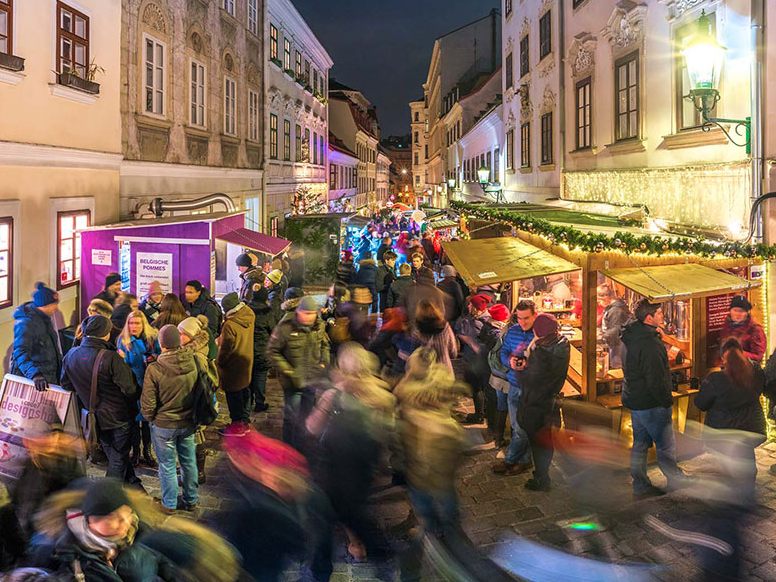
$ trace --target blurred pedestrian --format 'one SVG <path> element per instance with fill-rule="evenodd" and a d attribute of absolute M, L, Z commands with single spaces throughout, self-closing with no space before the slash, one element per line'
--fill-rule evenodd
<path fill-rule="evenodd" d="M 295 311 L 302 297 L 306 296 L 302 288 L 294 287 L 289 287 L 286 291 L 283 297 L 283 301 L 280 306 L 283 316 L 287 313 Z M 276 320 L 273 325 L 277 323 Z"/>
<path fill-rule="evenodd" d="M 676 451 L 672 420 L 672 385 L 666 348 L 661 339 L 659 328 L 664 324 L 662 307 L 643 298 L 634 309 L 635 320 L 625 325 L 621 336 L 625 351 L 623 366 L 624 374 L 622 397 L 623 406 L 631 411 L 633 431 L 633 445 L 631 453 L 631 474 L 633 481 L 633 495 L 637 500 L 666 493 L 652 484 L 647 474 L 647 452 L 654 442 L 656 448 L 658 465 L 667 479 L 669 489 L 679 488 L 686 477 L 676 464 Z"/>
<path fill-rule="evenodd" d="M 82 322 L 85 337 L 81 345 L 68 351 L 63 363 L 61 385 L 65 390 L 75 391 L 83 408 L 94 412 L 97 424 L 89 429 L 97 431 L 100 444 L 108 459 L 106 476 L 122 480 L 131 485 L 141 487 L 140 480 L 135 474 L 130 458 L 131 445 L 135 440 L 138 391 L 132 371 L 119 354 L 115 345 L 109 342 L 111 327 L 111 320 L 99 315 L 89 317 Z"/>
<path fill-rule="evenodd" d="M 220 385 L 225 393 L 231 421 L 229 426 L 218 432 L 224 436 L 243 436 L 250 426 L 250 416 L 251 394 L 250 385 L 253 365 L 255 314 L 245 303 L 240 301 L 238 296 L 235 292 L 225 295 L 221 302 L 226 316 L 219 339 L 217 361 Z"/>
<path fill-rule="evenodd" d="M 118 352 L 131 369 L 138 388 L 138 394 L 142 394 L 145 376 L 148 365 L 155 360 L 160 353 L 161 349 L 157 340 L 158 331 L 151 327 L 142 311 L 137 310 L 129 314 L 121 334 L 117 341 Z M 136 419 L 140 426 L 140 430 L 135 432 L 135 440 L 132 444 L 132 461 L 135 466 L 139 463 L 141 452 L 141 440 L 143 461 L 146 466 L 155 468 L 156 464 L 151 453 L 152 446 L 150 428 L 147 420 L 140 416 Z"/>
<path fill-rule="evenodd" d="M 373 304 L 373 312 L 384 312 L 388 307 L 388 296 L 392 283 L 397 279 L 395 267 L 397 256 L 393 251 L 388 251 L 383 254 L 382 260 L 378 268 L 376 278 L 376 294 Z"/>
<path fill-rule="evenodd" d="M 533 323 L 534 339 L 526 352 L 526 359 L 518 362 L 515 358 L 515 368 L 521 389 L 518 413 L 518 422 L 527 434 L 530 443 L 534 466 L 533 477 L 526 482 L 525 487 L 530 490 L 539 491 L 549 491 L 551 484 L 549 472 L 554 450 L 552 436 L 553 427 L 560 426 L 560 416 L 556 401 L 566 381 L 570 359 L 570 345 L 567 338 L 560 335 L 558 323 L 553 315 L 543 313 L 538 315 Z"/>
<path fill-rule="evenodd" d="M 508 368 L 501 363 L 500 354 L 503 338 L 510 326 L 510 310 L 503 304 L 497 303 L 489 308 L 490 319 L 483 327 L 480 336 L 483 347 L 487 354 L 489 377 L 486 392 L 486 417 L 496 448 L 504 447 L 504 438 L 508 413 L 508 404 L 509 382 L 507 375 Z"/>
<path fill-rule="evenodd" d="M 33 300 L 18 307 L 14 313 L 14 334 L 11 373 L 24 377 L 34 382 L 36 390 L 41 391 L 47 390 L 49 383 L 54 384 L 58 382 L 62 366 L 62 357 L 59 339 L 51 316 L 58 310 L 59 298 L 58 293 L 47 287 L 41 282 L 37 282 L 32 296 Z"/>
<path fill-rule="evenodd" d="M 452 265 L 444 265 L 441 269 L 441 279 L 438 284 L 438 288 L 444 292 L 448 297 L 450 301 L 446 302 L 449 307 L 446 311 L 445 316 L 447 320 L 452 325 L 464 314 L 465 304 L 461 288 L 457 280 L 457 272 Z"/>
<path fill-rule="evenodd" d="M 393 251 L 393 242 L 392 237 L 388 234 L 383 236 L 381 243 L 376 252 L 376 257 L 378 264 L 384 263 L 384 256 L 386 252 Z"/>
<path fill-rule="evenodd" d="M 159 475 L 161 486 L 161 503 L 164 510 L 170 514 L 178 508 L 193 512 L 198 502 L 198 476 L 194 436 L 197 426 L 194 420 L 194 392 L 200 373 L 206 373 L 208 363 L 200 354 L 181 349 L 181 334 L 175 326 L 166 325 L 159 332 L 159 341 L 162 352 L 158 359 L 147 367 L 141 400 L 142 415 L 151 425 L 151 432 L 159 464 Z M 179 462 L 181 468 L 182 498 L 178 499 L 178 481 L 175 469 Z"/>
<path fill-rule="evenodd" d="M 249 306 L 253 310 L 255 317 L 253 343 L 253 360 L 250 387 L 253 412 L 266 412 L 269 408 L 266 399 L 266 385 L 268 373 L 271 366 L 271 362 L 267 354 L 267 346 L 276 322 L 270 306 L 267 301 L 268 295 L 266 288 L 253 293 L 253 298 Z M 294 311 L 302 297 L 296 298 L 292 292 L 299 289 L 292 287 L 286 291 L 287 300 L 283 304 L 284 311 L 291 312 L 289 302 L 294 303 Z"/>
<path fill-rule="evenodd" d="M 352 284 L 354 288 L 362 287 L 368 289 L 371 295 L 370 305 L 377 300 L 377 277 L 378 269 L 375 261 L 370 256 L 359 261 L 359 267 L 356 273 Z"/>
<path fill-rule="evenodd" d="M 348 286 L 352 284 L 355 273 L 355 270 L 352 250 L 348 249 L 342 249 L 341 256 L 337 269 L 335 282 Z"/>
<path fill-rule="evenodd" d="M 284 394 L 283 441 L 294 446 L 298 446 L 300 415 L 302 406 L 302 392 L 310 380 L 321 374 L 330 361 L 330 350 L 329 339 L 322 321 L 319 316 L 318 305 L 313 297 L 303 297 L 294 314 L 288 314 L 274 329 L 268 344 L 267 353 L 276 370 Z"/>
<path fill-rule="evenodd" d="M 452 360 L 458 357 L 458 342 L 452 329 L 437 306 L 424 298 L 418 304 L 416 311 L 413 329 L 413 336 L 419 346 L 429 347 L 435 351 L 437 363 L 445 366 L 453 373 Z"/>
<path fill-rule="evenodd" d="M 408 290 L 415 284 L 412 278 L 412 266 L 407 263 L 402 263 L 399 268 L 399 277 L 391 283 L 388 293 L 386 306 L 391 308 L 402 307 L 406 307 L 406 298 Z"/>
<path fill-rule="evenodd" d="M 464 379 L 471 388 L 474 407 L 474 412 L 470 414 L 463 420 L 463 424 L 481 424 L 485 418 L 485 391 L 490 375 L 485 348 L 480 339 L 480 335 L 484 326 L 490 319 L 488 308 L 488 299 L 482 295 L 476 295 L 468 301 L 468 313 L 459 320 L 456 326 L 456 334 L 462 345 L 462 357 L 464 364 Z M 450 278 L 452 285 L 457 289 L 457 284 Z"/>
<path fill-rule="evenodd" d="M 133 294 L 121 292 L 116 299 L 114 308 L 110 318 L 114 326 L 119 329 L 123 329 L 126 322 L 126 319 L 130 313 L 139 309 L 139 304 L 137 296 Z"/>
<path fill-rule="evenodd" d="M 754 362 L 761 363 L 766 351 L 767 344 L 765 334 L 761 325 L 753 320 L 751 313 L 752 305 L 744 295 L 736 295 L 731 301 L 729 314 L 719 335 L 722 340 L 733 337 L 738 339 L 747 358 Z"/>

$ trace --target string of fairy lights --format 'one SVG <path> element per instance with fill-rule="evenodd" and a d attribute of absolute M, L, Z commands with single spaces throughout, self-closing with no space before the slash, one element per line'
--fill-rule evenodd
<path fill-rule="evenodd" d="M 708 258 L 717 257 L 761 259 L 767 261 L 776 259 L 776 245 L 769 245 L 762 243 L 754 244 L 732 241 L 711 241 L 703 238 L 675 237 L 646 234 L 637 234 L 621 231 L 611 234 L 596 232 L 586 232 L 569 225 L 559 225 L 518 210 L 473 204 L 452 200 L 449 205 L 466 220 L 472 218 L 495 222 L 500 222 L 520 230 L 544 237 L 552 244 L 564 244 L 570 249 L 596 253 L 608 251 L 616 251 L 628 254 L 638 253 L 657 256 L 668 254 L 681 254 L 694 255 Z"/>

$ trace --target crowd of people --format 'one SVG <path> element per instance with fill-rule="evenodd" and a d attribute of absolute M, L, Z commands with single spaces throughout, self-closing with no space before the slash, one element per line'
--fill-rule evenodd
<path fill-rule="evenodd" d="M 455 477 L 464 452 L 471 447 L 464 426 L 481 426 L 485 444 L 498 452 L 491 470 L 502 477 L 532 472 L 523 487 L 544 493 L 552 488 L 553 431 L 560 425 L 560 396 L 570 363 L 570 345 L 553 314 L 541 313 L 532 301 L 523 300 L 510 310 L 494 288 L 471 289 L 445 257 L 437 234 L 410 230 L 395 238 L 385 233 L 376 249 L 369 233 L 355 249 L 346 249 L 324 303 L 304 290 L 303 255 L 277 260 L 266 270 L 245 253 L 235 259 L 242 286 L 217 301 L 200 281 L 188 281 L 178 296 L 154 281 L 142 299 L 121 290 L 121 277 L 111 273 L 77 329 L 74 345 L 64 356 L 51 317 L 58 305 L 58 294 L 41 283 L 17 312 L 11 372 L 29 379 L 40 392 L 53 383 L 77 394 L 90 461 L 107 465 L 105 479 L 85 481 L 82 448 L 56 421 L 41 423 L 25 442 L 30 454 L 21 480 L 6 498 L 0 497 L 0 567 L 22 565 L 64 580 L 277 580 L 290 560 L 300 560 L 313 580 L 331 577 L 335 527 L 343 527 L 351 560 L 385 560 L 395 549 L 366 503 L 378 472 L 389 472 L 393 485 L 406 487 L 420 531 L 438 535 L 460 524 Z M 646 452 L 653 443 L 670 489 L 686 486 L 688 478 L 677 465 L 671 418 L 671 382 L 666 350 L 661 340 L 661 305 L 642 300 L 617 339 L 624 367 L 623 405 L 631 411 L 634 440 L 631 468 L 635 498 L 663 494 L 646 476 Z M 708 412 L 707 425 L 764 434 L 765 421 L 758 397 L 776 385 L 776 359 L 760 370 L 765 345 L 743 297 L 733 300 L 722 350 L 723 369 L 705 379 L 695 404 Z M 219 400 L 225 400 L 231 422 L 219 431 L 228 460 L 230 497 L 208 523 L 197 524 L 180 516 L 198 509 L 200 487 L 206 480 L 203 410 L 215 409 Z M 259 433 L 251 424 L 251 414 L 268 412 L 267 378 L 274 373 L 283 393 L 281 440 Z M 158 470 L 162 496 L 150 499 L 134 469 L 141 464 Z M 754 438 L 744 494 L 754 497 Z M 464 396 L 473 400 L 473 413 L 463 416 L 454 410 Z"/>

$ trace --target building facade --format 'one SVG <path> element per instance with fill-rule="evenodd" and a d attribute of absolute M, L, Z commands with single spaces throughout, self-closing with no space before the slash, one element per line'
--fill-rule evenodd
<path fill-rule="evenodd" d="M 380 138 L 380 129 L 375 108 L 361 92 L 332 80 L 329 93 L 329 120 L 331 131 L 347 148 L 356 153 L 358 160 L 357 187 L 359 199 L 366 200 L 365 206 L 373 209 L 377 207 L 377 177 L 378 146 Z"/>
<path fill-rule="evenodd" d="M 453 144 L 451 154 L 457 161 L 457 168 L 461 169 L 457 175 L 457 183 L 452 195 L 456 199 L 467 201 L 485 200 L 492 202 L 498 199 L 496 188 L 503 187 L 506 173 L 504 140 L 505 136 L 502 119 L 503 105 L 499 103 L 493 106 L 483 114 L 477 117 L 467 132 Z M 485 192 L 479 181 L 478 170 L 484 167 L 489 169 L 488 181 L 493 187 L 492 192 Z"/>
<path fill-rule="evenodd" d="M 159 196 L 167 200 L 195 198 L 216 192 L 228 193 L 239 207 L 250 208 L 246 225 L 256 229 L 261 222 L 262 179 L 265 91 L 262 26 L 263 0 L 241 2 L 168 0 L 125 0 L 122 4 L 121 49 L 121 108 L 123 161 L 121 167 L 121 215 L 130 216 L 138 205 Z"/>
<path fill-rule="evenodd" d="M 559 2 L 549 0 L 516 2 L 504 0 L 503 17 L 502 83 L 504 92 L 503 122 L 508 151 L 504 187 L 505 199 L 513 201 L 539 197 L 559 196 L 563 151 L 559 140 L 561 119 L 559 99 L 563 42 L 560 26 Z"/>
<path fill-rule="evenodd" d="M 411 127 L 412 171 L 412 187 L 415 194 L 419 195 L 427 189 L 428 175 L 426 163 L 428 156 L 428 146 L 427 142 L 429 125 L 425 99 L 421 99 L 410 103 Z"/>
<path fill-rule="evenodd" d="M 345 144 L 330 133 L 329 138 L 328 152 L 329 168 L 329 191 L 328 196 L 329 208 L 330 212 L 347 212 L 366 205 L 366 194 L 359 195 L 357 185 L 358 181 L 358 158 L 354 152 L 347 148 Z"/>
<path fill-rule="evenodd" d="M 381 144 L 382 149 L 391 161 L 389 184 L 389 194 L 394 197 L 394 201 L 398 200 L 399 195 L 413 192 L 413 158 L 412 135 L 405 136 L 394 136 L 384 139 Z"/>
<path fill-rule="evenodd" d="M 424 88 L 424 98 L 429 124 L 427 141 L 428 153 L 425 160 L 427 177 L 426 191 L 430 193 L 428 202 L 433 206 L 446 207 L 447 175 L 448 166 L 447 159 L 447 129 L 442 120 L 454 105 L 484 76 L 489 76 L 499 68 L 501 60 L 501 15 L 496 9 L 486 16 L 442 36 L 435 41 Z"/>
<path fill-rule="evenodd" d="M 388 154 L 383 147 L 378 144 L 377 152 L 376 173 L 376 202 L 378 206 L 383 207 L 389 201 L 390 189 L 390 169 L 392 162 Z"/>
<path fill-rule="evenodd" d="M 13 312 L 16 306 L 29 300 L 36 281 L 42 281 L 59 292 L 61 306 L 54 323 L 61 328 L 78 322 L 77 296 L 80 273 L 80 228 L 119 219 L 119 174 L 122 155 L 120 101 L 122 70 L 119 39 L 122 33 L 121 4 L 96 0 L 81 0 L 75 3 L 61 2 L 0 2 L 0 98 L 3 113 L 0 117 L 0 256 L 0 349 L 6 355 L 13 339 Z"/>
<path fill-rule="evenodd" d="M 290 212 L 294 193 L 303 190 L 325 201 L 328 197 L 328 179 L 327 166 L 329 126 L 327 100 L 329 70 L 333 64 L 331 58 L 290 0 L 267 0 L 267 16 L 264 22 L 264 59 L 267 102 L 264 114 L 265 174 L 264 184 L 266 195 L 266 219 L 268 232 L 277 232 L 286 214 Z"/>

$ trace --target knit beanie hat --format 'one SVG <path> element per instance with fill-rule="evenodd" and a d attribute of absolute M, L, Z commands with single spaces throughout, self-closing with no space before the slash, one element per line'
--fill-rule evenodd
<path fill-rule="evenodd" d="M 276 285 L 280 283 L 282 279 L 283 273 L 280 269 L 273 269 L 267 276 L 272 283 Z"/>
<path fill-rule="evenodd" d="M 510 315 L 509 309 L 503 304 L 497 303 L 490 307 L 488 311 L 493 320 L 503 322 L 508 320 Z"/>
<path fill-rule="evenodd" d="M 478 294 L 470 297 L 470 302 L 474 308 L 479 311 L 483 311 L 487 309 L 490 302 L 490 298 L 486 295 L 482 294 Z"/>
<path fill-rule="evenodd" d="M 221 302 L 221 306 L 226 314 L 239 305 L 240 301 L 239 297 L 235 291 L 224 296 Z"/>
<path fill-rule="evenodd" d="M 188 317 L 178 324 L 177 328 L 180 334 L 184 334 L 191 339 L 193 339 L 202 331 L 203 327 L 201 321 L 195 317 Z"/>
<path fill-rule="evenodd" d="M 539 313 L 534 321 L 533 328 L 534 334 L 538 337 L 543 337 L 557 333 L 559 328 L 557 320 L 553 315 L 545 313 Z"/>
<path fill-rule="evenodd" d="M 238 255 L 235 262 L 237 267 L 252 267 L 252 262 L 251 258 L 247 253 L 242 253 Z"/>
<path fill-rule="evenodd" d="M 113 327 L 111 320 L 101 315 L 93 315 L 86 318 L 82 323 L 82 330 L 85 337 L 92 337 L 101 338 L 109 335 Z"/>
<path fill-rule="evenodd" d="M 310 296 L 306 296 L 301 299 L 297 308 L 297 311 L 316 311 L 320 308 L 314 297 Z"/>
<path fill-rule="evenodd" d="M 286 301 L 294 299 L 298 299 L 304 297 L 305 294 L 302 288 L 296 287 L 289 287 L 284 294 L 283 300 Z"/>
<path fill-rule="evenodd" d="M 42 307 L 59 302 L 59 297 L 57 292 L 49 288 L 42 282 L 37 282 L 35 285 L 35 290 L 32 295 L 34 307 Z"/>
<path fill-rule="evenodd" d="M 166 324 L 160 330 L 158 336 L 160 346 L 165 349 L 174 349 L 180 347 L 181 343 L 180 333 L 177 327 L 171 324 Z"/>
<path fill-rule="evenodd" d="M 117 273 L 111 273 L 107 275 L 105 282 L 105 289 L 106 289 L 115 284 L 121 282 L 121 276 Z"/>
<path fill-rule="evenodd" d="M 81 509 L 83 513 L 86 517 L 95 516 L 101 517 L 106 516 L 125 505 L 130 505 L 129 499 L 121 482 L 117 480 L 109 478 L 103 478 L 95 481 L 87 488 Z"/>
<path fill-rule="evenodd" d="M 741 295 L 736 295 L 731 301 L 730 305 L 730 309 L 737 308 L 743 309 L 748 312 L 752 309 L 752 305 L 745 296 Z"/>

